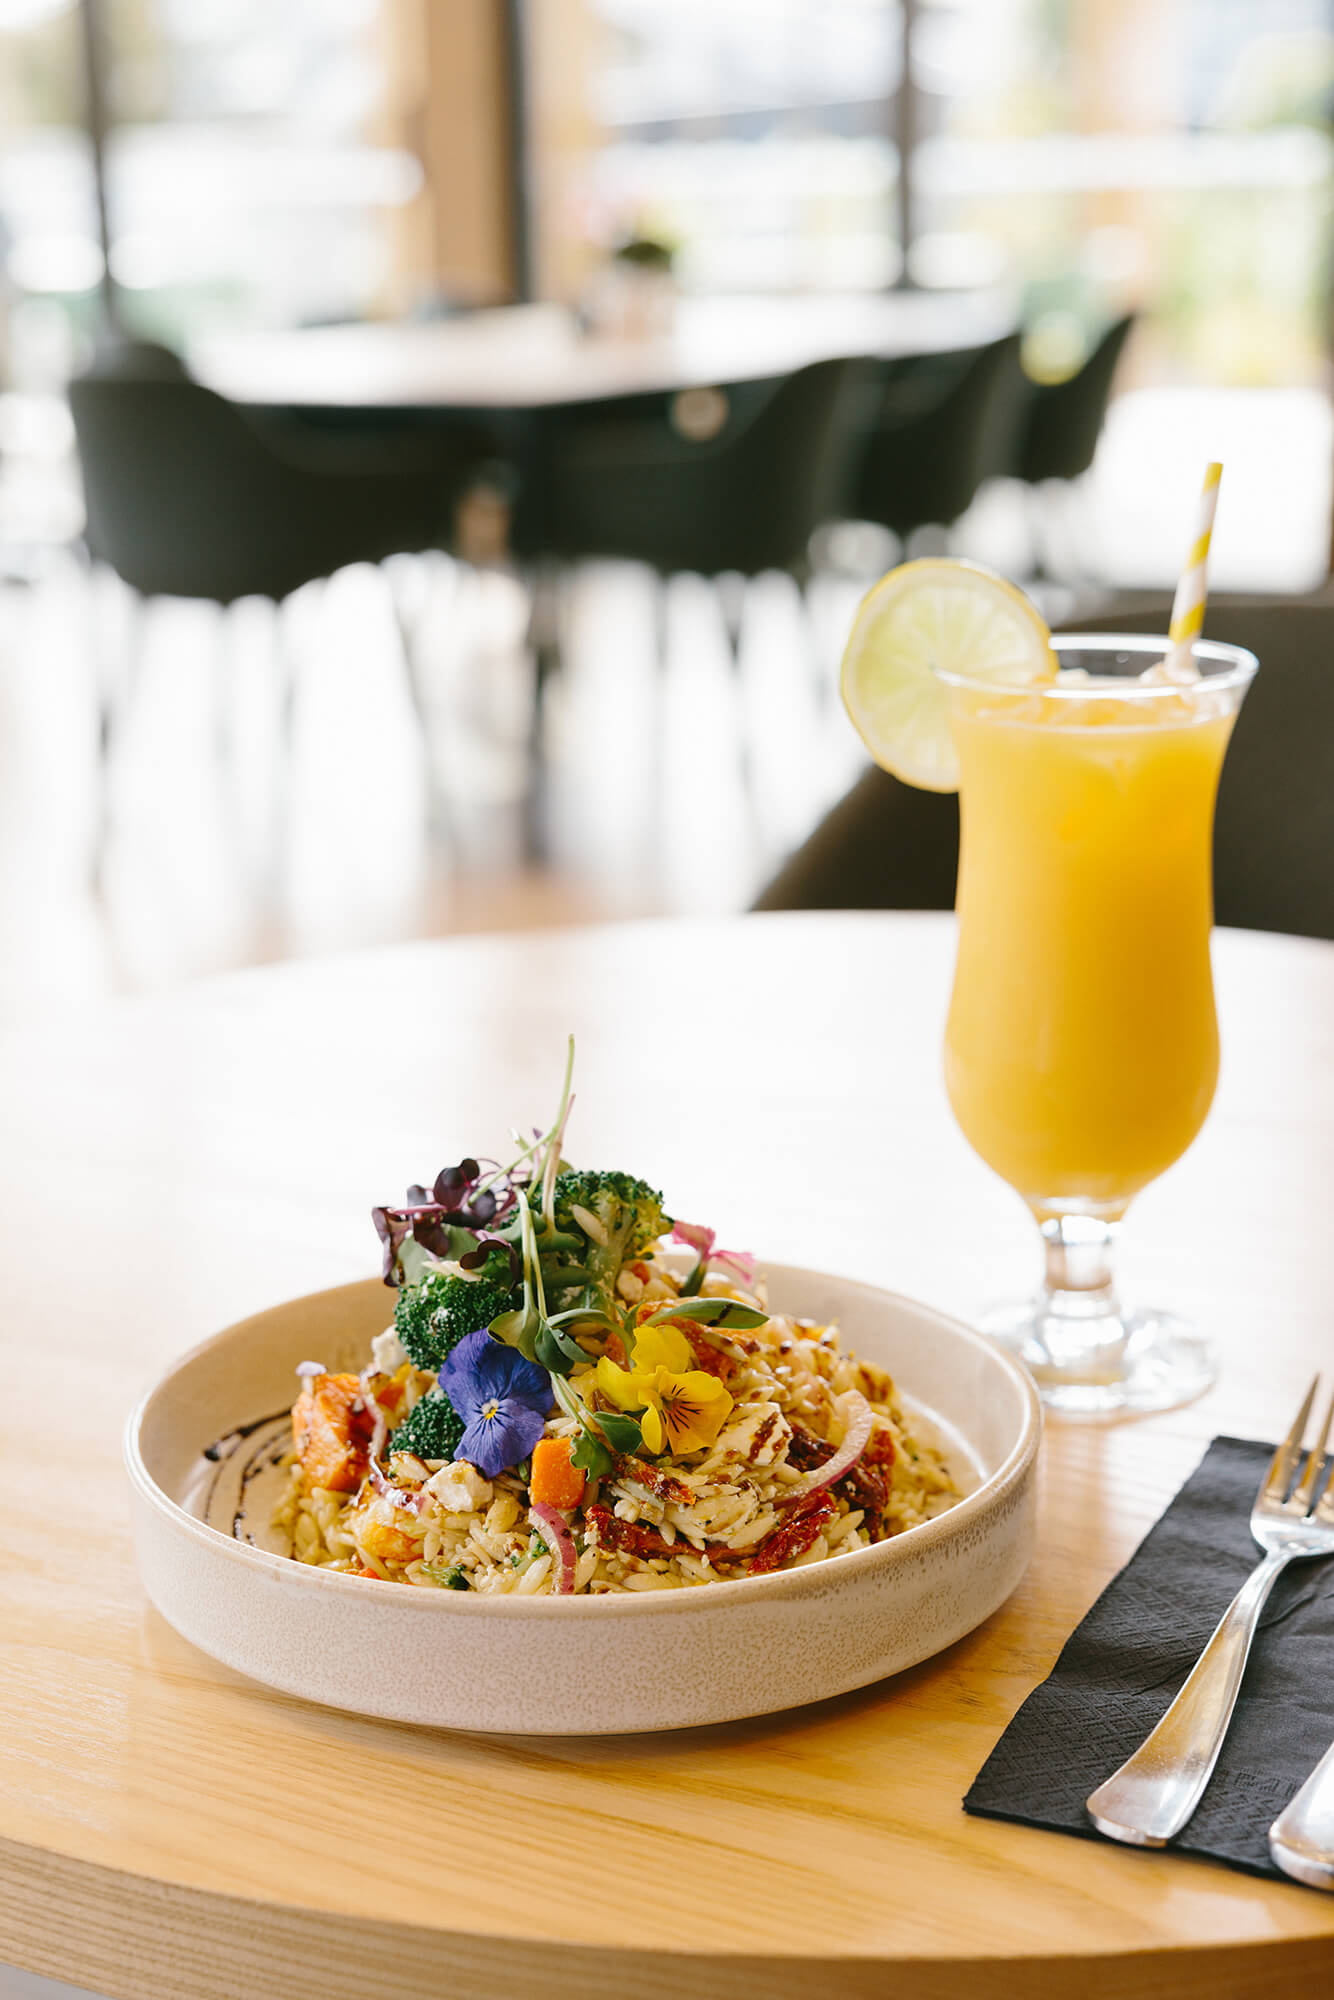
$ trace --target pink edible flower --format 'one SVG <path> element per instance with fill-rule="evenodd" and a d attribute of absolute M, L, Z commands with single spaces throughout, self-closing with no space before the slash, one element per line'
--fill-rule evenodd
<path fill-rule="evenodd" d="M 713 1229 L 676 1220 L 673 1225 L 672 1238 L 683 1242 L 694 1248 L 702 1259 L 708 1259 L 712 1253 L 716 1238 L 716 1233 Z"/>
<path fill-rule="evenodd" d="M 749 1286 L 753 1283 L 756 1271 L 756 1261 L 752 1253 L 715 1249 L 716 1233 L 713 1229 L 677 1220 L 673 1226 L 673 1238 L 681 1241 L 694 1248 L 702 1261 L 726 1266 L 744 1285 Z"/>

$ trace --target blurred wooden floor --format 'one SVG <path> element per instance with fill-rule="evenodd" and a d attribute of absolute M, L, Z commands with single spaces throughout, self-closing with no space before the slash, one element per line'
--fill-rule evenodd
<path fill-rule="evenodd" d="M 774 576 L 749 587 L 740 669 L 733 674 L 715 596 L 697 577 L 670 584 L 665 664 L 655 658 L 653 584 L 630 567 L 590 566 L 566 592 L 566 672 L 553 686 L 548 721 L 547 856 L 539 866 L 523 859 L 523 805 L 531 668 L 524 649 L 526 602 L 508 577 L 467 571 L 442 559 L 406 562 L 395 581 L 421 622 L 437 805 L 434 815 L 386 580 L 380 572 L 355 568 L 287 606 L 285 640 L 297 665 L 295 751 L 287 779 L 280 768 L 274 616 L 268 605 L 246 602 L 224 618 L 211 607 L 165 601 L 149 611 L 138 682 L 113 767 L 111 826 L 99 888 L 93 884 L 96 677 L 123 657 L 124 596 L 109 578 L 90 586 L 71 557 L 54 555 L 37 581 L 0 592 L 0 1022 L 22 1020 L 217 970 L 423 935 L 745 907 L 777 861 L 843 788 L 861 760 L 832 684 L 857 587 L 825 580 L 814 594 L 818 662 L 791 583 Z"/>

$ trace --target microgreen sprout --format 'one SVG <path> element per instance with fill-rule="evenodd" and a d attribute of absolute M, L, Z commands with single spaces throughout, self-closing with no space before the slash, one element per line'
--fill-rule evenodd
<path fill-rule="evenodd" d="M 530 1360 L 535 1359 L 538 1337 L 546 1324 L 543 1279 L 537 1251 L 531 1210 L 526 1199 L 521 1201 L 519 1211 L 523 1284 L 523 1302 L 521 1306 L 498 1317 L 490 1322 L 491 1331 L 497 1339 L 518 1350 Z"/>
<path fill-rule="evenodd" d="M 567 1061 L 559 1109 L 548 1140 L 542 1179 L 542 1214 L 548 1227 L 554 1227 L 553 1200 L 555 1183 L 560 1164 L 561 1148 L 565 1126 L 573 1103 L 571 1090 L 575 1047 L 573 1034 L 568 1037 Z"/>
<path fill-rule="evenodd" d="M 558 1403 L 579 1425 L 579 1435 L 571 1453 L 571 1463 L 592 1478 L 604 1476 L 612 1471 L 616 1454 L 631 1454 L 642 1445 L 642 1428 L 635 1416 L 602 1410 L 592 1411 L 583 1402 L 569 1382 L 560 1377 L 553 1377 L 553 1387 Z"/>

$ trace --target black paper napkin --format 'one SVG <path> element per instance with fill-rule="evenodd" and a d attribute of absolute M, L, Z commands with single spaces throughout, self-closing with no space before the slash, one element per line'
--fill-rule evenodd
<path fill-rule="evenodd" d="M 1219 1436 L 1135 1553 L 1067 1641 L 1051 1677 L 1024 1702 L 963 1801 L 968 1812 L 1100 1839 L 1083 1801 L 1137 1747 L 1167 1709 L 1230 1600 L 1261 1555 L 1249 1532 L 1249 1514 L 1273 1446 Z M 1259 1629 L 1227 1741 L 1204 1799 L 1172 1848 L 1287 1882 L 1268 1857 L 1267 1829 L 1334 1740 L 1334 1557 L 1291 1565 L 1274 1588 Z"/>

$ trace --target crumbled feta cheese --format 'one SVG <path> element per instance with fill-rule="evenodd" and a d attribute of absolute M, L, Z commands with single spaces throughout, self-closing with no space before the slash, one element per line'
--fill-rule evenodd
<path fill-rule="evenodd" d="M 493 1494 L 492 1484 L 482 1477 L 473 1466 L 465 1461 L 458 1461 L 444 1467 L 427 1481 L 425 1489 L 445 1512 L 459 1514 L 478 1512 L 490 1506 Z"/>
<path fill-rule="evenodd" d="M 776 1403 L 766 1401 L 747 1405 L 742 1418 L 723 1431 L 717 1440 L 714 1449 L 715 1454 L 732 1454 L 748 1460 L 755 1438 L 768 1419 L 768 1428 L 752 1462 L 762 1466 L 771 1466 L 790 1436 L 790 1427 Z"/>
<path fill-rule="evenodd" d="M 376 1371 L 393 1375 L 409 1358 L 392 1325 L 372 1339 L 372 1356 Z"/>

